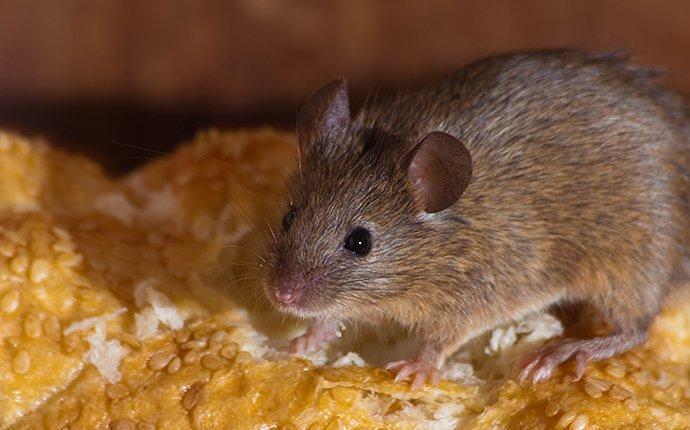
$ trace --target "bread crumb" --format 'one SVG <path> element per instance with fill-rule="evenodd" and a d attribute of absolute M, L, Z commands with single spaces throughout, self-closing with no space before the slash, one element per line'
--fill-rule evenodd
<path fill-rule="evenodd" d="M 63 332 L 65 336 L 69 335 L 77 331 L 85 331 L 89 330 L 94 327 L 100 322 L 105 322 L 109 321 L 126 312 L 127 308 L 122 307 L 111 313 L 100 317 L 96 317 L 88 318 L 78 322 L 72 324 L 66 328 Z"/>
<path fill-rule="evenodd" d="M 95 332 L 85 338 L 90 346 L 84 357 L 86 361 L 94 365 L 105 379 L 112 384 L 117 383 L 121 378 L 119 367 L 121 360 L 130 352 L 127 348 L 122 346 L 119 341 L 115 340 L 107 341 L 105 333 L 105 322 L 101 320 L 95 323 Z"/>
<path fill-rule="evenodd" d="M 338 358 L 333 364 L 334 367 L 340 367 L 353 366 L 362 367 L 366 366 L 365 360 L 355 352 L 349 352 L 344 355 Z"/>
<path fill-rule="evenodd" d="M 134 293 L 135 305 L 139 308 L 143 308 L 139 313 L 135 314 L 135 335 L 140 340 L 144 340 L 157 334 L 159 323 L 161 323 L 173 330 L 177 330 L 183 328 L 184 320 L 168 297 L 153 288 L 158 282 L 155 278 L 140 282 L 135 286 Z"/>

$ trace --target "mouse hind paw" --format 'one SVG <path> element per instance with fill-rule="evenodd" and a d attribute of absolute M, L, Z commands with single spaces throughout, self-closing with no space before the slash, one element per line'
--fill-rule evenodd
<path fill-rule="evenodd" d="M 575 361 L 577 378 L 581 379 L 584 375 L 587 361 L 594 360 L 602 360 L 623 352 L 643 342 L 645 337 L 638 334 L 620 333 L 615 335 L 584 339 L 572 339 L 564 340 L 556 344 L 544 347 L 527 356 L 526 363 L 518 379 L 522 382 L 529 381 L 536 383 L 548 380 L 556 368 L 563 363 L 571 359 Z"/>

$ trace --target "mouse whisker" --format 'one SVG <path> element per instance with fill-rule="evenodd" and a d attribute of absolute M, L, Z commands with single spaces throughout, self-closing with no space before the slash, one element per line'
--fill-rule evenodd
<path fill-rule="evenodd" d="M 298 157 L 297 162 L 298 160 L 298 169 L 300 177 L 300 182 L 304 181 L 303 175 L 302 162 L 302 156 L 301 145 L 297 144 L 297 151 Z"/>
<path fill-rule="evenodd" d="M 123 146 L 148 152 L 155 154 L 162 155 L 166 157 L 171 157 L 172 153 L 157 150 L 136 145 L 122 142 L 114 140 L 111 140 L 111 143 L 118 145 Z"/>
<path fill-rule="evenodd" d="M 256 222 L 251 218 L 249 214 L 243 206 L 236 201 L 233 197 L 229 196 L 229 201 L 237 206 L 236 213 L 246 222 L 261 236 L 264 242 L 268 242 L 266 234 Z"/>
<path fill-rule="evenodd" d="M 232 262 L 221 262 L 208 265 L 198 270 L 202 273 L 210 271 L 215 269 L 228 267 L 229 268 L 241 267 L 246 268 L 255 268 L 253 269 L 264 267 L 256 263 Z"/>
<path fill-rule="evenodd" d="M 263 264 L 267 265 L 269 262 L 263 257 L 254 251 L 244 246 L 235 244 L 224 244 L 217 247 L 216 247 L 214 251 L 209 251 L 211 252 L 218 251 L 227 248 L 237 248 L 250 253 L 260 260 Z"/>
<path fill-rule="evenodd" d="M 265 216 L 264 218 L 265 222 L 270 232 L 273 239 L 273 243 L 276 247 L 278 244 L 278 240 L 276 235 L 272 228 L 270 223 L 268 219 Z"/>

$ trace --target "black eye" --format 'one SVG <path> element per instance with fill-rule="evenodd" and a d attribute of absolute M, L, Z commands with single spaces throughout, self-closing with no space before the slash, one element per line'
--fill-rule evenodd
<path fill-rule="evenodd" d="M 371 233 L 366 229 L 361 227 L 357 227 L 347 236 L 344 242 L 344 248 L 360 256 L 364 256 L 370 252 L 372 245 Z"/>
<path fill-rule="evenodd" d="M 282 221 L 283 228 L 287 231 L 294 220 L 296 215 L 296 213 L 295 209 L 291 209 L 284 217 Z"/>

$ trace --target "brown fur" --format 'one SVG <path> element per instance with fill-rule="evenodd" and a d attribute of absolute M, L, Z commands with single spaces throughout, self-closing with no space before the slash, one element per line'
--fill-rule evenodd
<path fill-rule="evenodd" d="M 291 229 L 278 235 L 268 284 L 275 287 L 278 277 L 304 278 L 305 297 L 301 309 L 286 309 L 302 316 L 339 320 L 394 321 L 416 333 L 427 349 L 443 358 L 471 338 L 495 326 L 550 306 L 582 303 L 626 341 L 615 347 L 619 351 L 641 341 L 669 291 L 686 278 L 690 233 L 688 199 L 690 121 L 681 101 L 651 82 L 648 70 L 632 67 L 617 55 L 592 56 L 569 50 L 498 56 L 474 63 L 427 87 L 370 100 L 346 128 L 323 132 L 317 143 L 303 149 L 301 170 L 291 180 L 291 203 L 297 210 Z M 409 182 L 401 160 L 422 137 L 435 130 L 453 135 L 467 146 L 474 162 L 471 182 L 460 199 L 449 210 L 424 215 L 418 194 Z M 359 258 L 342 251 L 342 241 L 354 226 L 368 226 L 375 234 L 371 254 Z"/>

